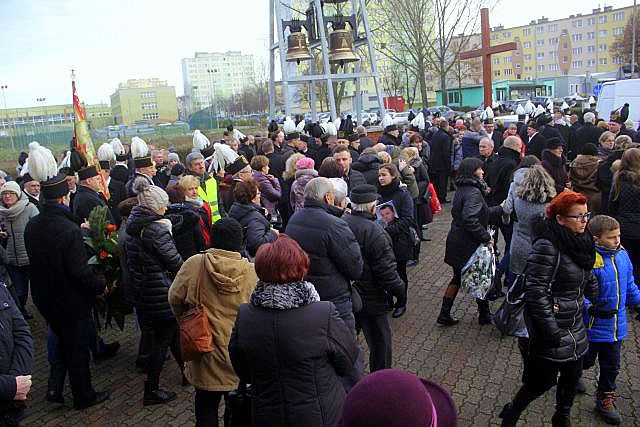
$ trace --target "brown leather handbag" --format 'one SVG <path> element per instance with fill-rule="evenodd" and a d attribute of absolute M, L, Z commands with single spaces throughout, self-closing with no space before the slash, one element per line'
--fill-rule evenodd
<path fill-rule="evenodd" d="M 196 304 L 178 318 L 180 333 L 180 344 L 182 357 L 184 361 L 191 361 L 199 358 L 202 355 L 214 351 L 212 343 L 212 328 L 207 315 L 207 308 L 201 304 L 201 284 L 203 275 L 206 274 L 204 265 L 206 254 L 201 254 L 202 263 L 200 271 L 198 275 L 196 287 Z"/>

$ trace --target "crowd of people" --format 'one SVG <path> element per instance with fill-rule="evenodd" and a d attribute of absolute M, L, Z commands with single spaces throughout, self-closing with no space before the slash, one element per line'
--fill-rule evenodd
<path fill-rule="evenodd" d="M 403 130 L 384 117 L 382 137 L 372 142 L 365 127 L 354 128 L 350 117 L 338 123 L 309 123 L 289 118 L 281 126 L 271 121 L 268 132 L 247 136 L 230 126 L 217 143 L 196 129 L 191 151 L 182 159 L 176 151 L 155 148 L 136 136 L 126 145 L 116 138 L 100 146 L 94 159 L 75 148 L 56 157 L 35 141 L 19 160 L 14 178 L 4 176 L 1 183 L 0 234 L 3 245 L 4 316 L 15 327 L 1 331 L 13 357 L 11 367 L 0 364 L 6 407 L 0 414 L 6 425 L 17 425 L 29 390 L 33 349 L 27 321 L 34 316 L 27 309 L 28 294 L 47 324 L 47 349 L 50 368 L 47 401 L 61 404 L 67 373 L 76 410 L 107 401 L 110 393 L 93 389 L 89 362 L 116 356 L 121 345 L 101 339 L 96 298 L 116 300 L 131 311 L 141 333 L 136 366 L 147 375 L 141 390 L 143 405 L 164 404 L 177 398 L 171 387 L 159 384 L 168 349 L 182 373 L 182 384 L 195 386 L 196 425 L 217 425 L 219 404 L 225 400 L 225 425 L 231 418 L 232 399 L 249 388 L 255 425 L 376 425 L 392 417 L 398 425 L 456 425 L 456 407 L 447 392 L 436 384 L 393 368 L 392 321 L 410 309 L 408 268 L 420 262 L 420 248 L 434 215 L 433 198 L 451 205 L 451 227 L 446 241 L 445 260 L 454 275 L 445 290 L 437 323 L 449 328 L 460 322 L 451 314 L 467 262 L 481 244 L 504 249 L 488 296 L 477 300 L 479 325 L 492 324 L 490 305 L 517 281 L 525 281 L 525 317 L 528 336 L 517 339 L 524 363 L 523 386 L 501 413 L 502 425 L 513 426 L 526 406 L 558 382 L 553 426 L 569 425 L 573 399 L 584 387 L 581 371 L 600 361 L 596 408 L 608 423 L 621 423 L 615 405 L 615 380 L 620 364 L 620 343 L 626 335 L 625 306 L 640 307 L 640 293 L 636 285 L 640 264 L 640 152 L 637 133 L 624 127 L 629 107 L 613 112 L 606 131 L 593 111 L 571 116 L 539 108 L 506 127 L 492 117 L 448 120 L 419 112 Z M 95 208 L 103 208 L 108 232 L 118 230 L 113 252 L 97 253 L 98 258 L 117 257 L 119 276 L 114 283 L 88 262 L 91 252 L 84 240 L 96 238 Z M 180 323 L 196 306 L 211 326 L 211 349 L 195 357 L 185 356 Z M 412 398 L 389 405 L 370 405 L 387 397 L 391 387 Z M 355 339 L 361 331 L 368 347 L 370 375 L 365 375 L 364 352 Z"/>

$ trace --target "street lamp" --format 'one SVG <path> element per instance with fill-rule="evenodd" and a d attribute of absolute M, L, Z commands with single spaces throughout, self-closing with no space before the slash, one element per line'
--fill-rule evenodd
<path fill-rule="evenodd" d="M 0 90 L 2 90 L 2 95 L 3 99 L 6 118 L 7 123 L 7 127 L 9 127 L 8 133 L 10 137 L 11 146 L 12 150 L 16 151 L 15 150 L 15 146 L 13 136 L 12 127 L 10 124 L 9 117 L 9 113 L 7 108 L 6 95 L 5 93 L 9 86 L 5 85 L 0 85 Z"/>
<path fill-rule="evenodd" d="M 213 75 L 215 73 L 217 73 L 218 69 L 208 69 L 206 70 L 209 76 L 210 88 L 210 95 L 211 101 L 210 110 L 211 126 L 213 129 L 213 113 L 215 106 L 214 102 L 215 98 L 215 91 Z M 216 113 L 216 130 L 218 127 L 218 123 L 217 110 Z"/>

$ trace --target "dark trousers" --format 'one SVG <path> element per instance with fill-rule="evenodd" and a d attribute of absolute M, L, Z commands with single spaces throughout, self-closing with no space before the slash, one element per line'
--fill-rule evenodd
<path fill-rule="evenodd" d="M 589 342 L 589 349 L 584 358 L 583 369 L 588 369 L 595 365 L 596 359 L 598 359 L 600 370 L 598 381 L 598 390 L 602 392 L 616 391 L 616 380 L 620 367 L 620 363 L 621 341 L 607 343 L 601 342 Z"/>
<path fill-rule="evenodd" d="M 623 236 L 622 241 L 622 245 L 627 251 L 632 262 L 633 267 L 634 271 L 634 276 L 636 283 L 640 283 L 640 240 L 636 239 L 625 239 Z"/>
<path fill-rule="evenodd" d="M 392 362 L 392 338 L 390 324 L 387 313 L 380 315 L 376 315 L 356 314 L 356 319 L 361 327 L 369 349 L 369 366 L 370 372 L 391 368 Z"/>
<path fill-rule="evenodd" d="M 61 369 L 68 373 L 74 401 L 74 405 L 79 406 L 85 405 L 95 399 L 95 391 L 92 386 L 89 364 L 90 360 L 89 344 L 90 336 L 90 326 L 93 320 L 89 318 L 81 320 L 60 322 L 50 322 L 49 325 L 52 331 L 58 339 L 53 357 L 58 361 Z"/>
<path fill-rule="evenodd" d="M 48 360 L 50 368 L 48 382 L 48 392 L 57 394 L 62 396 L 67 372 L 66 366 L 63 365 L 59 352 L 58 345 L 59 347 L 59 340 L 49 325 L 47 331 L 47 344 Z"/>
<path fill-rule="evenodd" d="M 576 394 L 576 385 L 582 374 L 582 358 L 577 361 L 564 362 L 560 363 L 551 361 L 534 356 L 528 354 L 524 367 L 523 380 L 523 384 L 522 388 L 526 390 L 533 400 L 540 396 L 557 384 L 556 395 L 556 406 L 560 408 L 571 408 Z"/>
<path fill-rule="evenodd" d="M 405 297 L 407 296 L 408 292 L 408 286 L 407 265 L 407 260 L 403 261 L 397 260 L 396 262 L 397 266 L 397 270 L 398 274 L 404 283 L 404 289 Z"/>
<path fill-rule="evenodd" d="M 449 171 L 434 171 L 430 173 L 430 177 L 433 184 L 435 188 L 439 201 L 443 204 L 446 200 L 447 194 L 447 188 L 449 173 Z"/>
<path fill-rule="evenodd" d="M 209 391 L 196 388 L 195 391 L 195 407 L 196 427 L 218 427 L 218 412 L 220 401 L 224 395 L 225 400 L 224 423 L 225 427 L 229 427 L 230 416 L 229 407 L 226 401 L 228 392 L 218 391 Z"/>
<path fill-rule="evenodd" d="M 29 266 L 17 266 L 7 265 L 6 267 L 9 275 L 13 284 L 18 301 L 17 302 L 21 311 L 24 312 L 24 308 L 27 302 L 29 291 Z"/>
<path fill-rule="evenodd" d="M 358 355 L 354 364 L 352 371 L 344 377 L 341 377 L 341 382 L 347 393 L 364 375 L 364 363 L 362 350 L 358 347 Z M 356 338 L 356 323 L 351 299 L 340 301 L 332 301 L 334 304 L 341 318 L 350 331 L 352 331 L 354 339 Z"/>
<path fill-rule="evenodd" d="M 147 380 L 151 385 L 152 389 L 158 388 L 159 379 L 166 356 L 167 349 L 170 348 L 173 355 L 181 370 L 183 369 L 183 364 L 180 351 L 178 326 L 175 318 L 161 321 L 146 321 L 143 326 L 147 331 L 151 340 L 151 346 L 147 364 Z"/>

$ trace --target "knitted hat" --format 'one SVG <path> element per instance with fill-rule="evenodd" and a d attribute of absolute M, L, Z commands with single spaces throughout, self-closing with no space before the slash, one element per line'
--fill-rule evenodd
<path fill-rule="evenodd" d="M 594 156 L 598 156 L 598 149 L 596 145 L 592 143 L 588 143 L 583 146 L 580 154 Z"/>
<path fill-rule="evenodd" d="M 307 169 L 314 169 L 315 163 L 313 159 L 308 157 L 304 157 L 304 158 L 298 160 L 295 165 L 296 170 Z"/>
<path fill-rule="evenodd" d="M 134 182 L 134 190 L 137 194 L 138 201 L 139 205 L 150 209 L 157 213 L 162 208 L 168 206 L 169 202 L 169 198 L 166 192 L 161 188 L 151 184 L 145 177 L 138 177 Z"/>
<path fill-rule="evenodd" d="M 178 163 L 174 165 L 171 170 L 171 176 L 179 176 L 185 173 L 185 168 L 182 164 Z"/>
<path fill-rule="evenodd" d="M 174 152 L 170 152 L 168 155 L 168 160 L 169 162 L 173 160 L 174 161 L 179 162 L 180 160 L 179 156 L 178 154 Z"/>
<path fill-rule="evenodd" d="M 21 195 L 21 190 L 19 185 L 14 181 L 7 181 L 0 189 L 0 194 L 8 192 L 12 192 L 16 194 L 19 198 Z"/>
<path fill-rule="evenodd" d="M 211 247 L 214 248 L 234 252 L 240 252 L 243 245 L 243 228 L 238 221 L 231 217 L 227 217 L 219 220 L 214 223 L 211 228 Z"/>
<path fill-rule="evenodd" d="M 375 186 L 368 184 L 364 184 L 356 186 L 352 189 L 351 193 L 350 198 L 353 203 L 362 204 L 370 203 L 376 201 L 378 197 L 377 190 Z"/>

